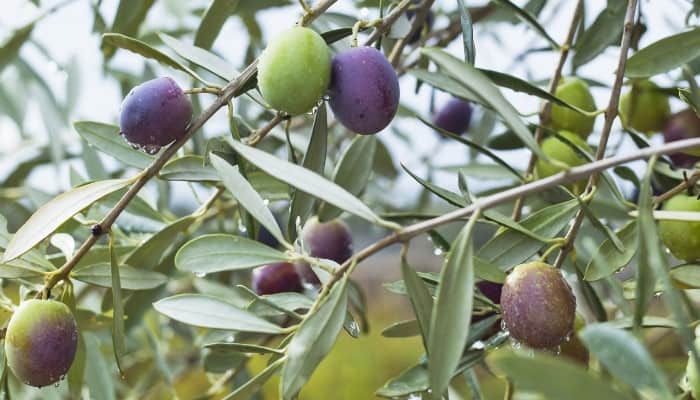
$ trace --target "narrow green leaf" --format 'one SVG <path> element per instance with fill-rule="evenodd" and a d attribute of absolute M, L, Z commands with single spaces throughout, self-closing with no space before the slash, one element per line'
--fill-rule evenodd
<path fill-rule="evenodd" d="M 315 117 L 309 142 L 302 162 L 302 166 L 307 169 L 322 175 L 324 171 L 326 158 L 328 129 L 327 114 L 325 101 L 318 108 Z M 312 212 L 315 201 L 314 197 L 301 191 L 295 190 L 292 194 L 288 221 L 287 232 L 291 240 L 296 239 L 296 230 L 297 218 L 302 224 L 306 221 Z"/>
<path fill-rule="evenodd" d="M 109 244 L 110 260 L 111 287 L 113 308 L 112 337 L 113 349 L 118 370 L 122 376 L 124 372 L 122 365 L 122 361 L 123 357 L 126 352 L 126 347 L 124 323 L 124 307 L 122 299 L 120 273 L 119 268 L 119 264 L 114 247 L 114 238 L 110 234 Z"/>
<path fill-rule="evenodd" d="M 490 107 L 481 97 L 470 89 L 463 86 L 456 80 L 451 77 L 439 72 L 428 71 L 423 69 L 415 69 L 408 69 L 408 73 L 414 76 L 420 81 L 427 83 L 435 88 L 451 94 L 456 97 L 469 101 L 475 102 Z"/>
<path fill-rule="evenodd" d="M 200 24 L 195 34 L 195 39 L 194 44 L 199 47 L 206 49 L 210 49 L 229 16 L 235 11 L 239 3 L 239 0 L 212 0 L 202 17 Z"/>
<path fill-rule="evenodd" d="M 126 258 L 124 263 L 139 269 L 154 269 L 160 262 L 164 255 L 168 253 L 168 249 L 171 248 L 176 241 L 177 237 L 190 227 L 195 220 L 195 216 L 187 215 L 171 223 L 163 229 L 150 237 L 138 247 Z"/>
<path fill-rule="evenodd" d="M 280 350 L 273 348 L 262 346 L 244 343 L 236 343 L 225 342 L 221 343 L 212 343 L 204 345 L 204 348 L 208 349 L 215 352 L 228 352 L 243 353 L 266 354 L 284 354 L 284 352 Z"/>
<path fill-rule="evenodd" d="M 522 121 L 514 107 L 507 101 L 499 90 L 484 74 L 468 64 L 462 62 L 453 56 L 440 49 L 434 48 L 424 48 L 421 51 L 439 66 L 443 70 L 467 88 L 472 91 L 480 98 L 482 103 L 487 105 L 501 115 L 506 126 L 512 129 L 514 132 L 527 147 L 542 159 L 548 159 L 542 152 L 529 130 Z"/>
<path fill-rule="evenodd" d="M 475 52 L 472 21 L 470 13 L 463 0 L 458 0 L 458 6 L 460 14 L 460 22 L 462 30 L 462 34 L 465 62 L 474 65 L 475 61 Z"/>
<path fill-rule="evenodd" d="M 172 319 L 194 326 L 215 329 L 276 334 L 283 333 L 283 329 L 276 325 L 249 312 L 217 298 L 204 295 L 192 294 L 182 294 L 159 300 L 152 305 L 158 312 Z"/>
<path fill-rule="evenodd" d="M 138 35 L 140 27 L 146 18 L 149 11 L 155 2 L 155 0 L 120 0 L 116 15 L 111 28 L 112 32 L 124 34 L 128 36 L 134 36 Z M 106 58 L 110 58 L 114 52 L 114 47 L 106 43 L 102 43 L 102 48 Z"/>
<path fill-rule="evenodd" d="M 66 221 L 82 210 L 103 197 L 132 183 L 134 179 L 114 179 L 95 182 L 72 189 L 57 196 L 41 207 L 30 217 L 14 235 L 7 246 L 1 262 L 6 263 L 20 256 L 25 253 L 52 233 Z"/>
<path fill-rule="evenodd" d="M 588 349 L 610 373 L 636 390 L 645 398 L 664 399 L 674 399 L 665 377 L 655 363 L 652 357 L 642 343 L 633 334 L 601 324 L 588 325 L 578 334 L 581 339 Z"/>
<path fill-rule="evenodd" d="M 158 62 L 186 73 L 196 80 L 208 86 L 212 85 L 187 66 L 181 63 L 170 56 L 157 49 L 152 47 L 146 43 L 128 36 L 116 33 L 107 33 L 103 35 L 103 43 L 130 51 L 148 59 L 152 59 Z"/>
<path fill-rule="evenodd" d="M 514 384 L 516 390 L 540 394 L 547 399 L 587 400 L 594 399 L 619 400 L 632 400 L 633 397 L 617 390 L 612 384 L 589 372 L 577 364 L 539 352 L 530 355 L 502 350 L 491 354 L 487 358 L 487 363 L 504 373 Z"/>
<path fill-rule="evenodd" d="M 524 180 L 522 173 L 514 168 L 511 164 L 505 161 L 487 148 L 480 145 L 468 139 L 438 127 L 421 116 L 416 115 L 417 118 L 426 125 L 443 135 L 461 143 L 469 147 L 486 156 L 510 172 L 521 181 Z"/>
<path fill-rule="evenodd" d="M 542 242 L 519 232 L 509 229 L 496 235 L 480 248 L 476 254 L 478 258 L 503 270 L 507 270 L 523 262 L 535 254 L 544 246 Z M 544 238 L 554 237 L 567 226 L 578 210 L 578 201 L 573 199 L 568 201 L 543 208 L 519 222 L 524 228 Z"/>
<path fill-rule="evenodd" d="M 471 218 L 455 240 L 447 257 L 440 276 L 440 280 L 431 317 L 427 350 L 428 354 L 429 375 L 432 392 L 431 397 L 435 400 L 440 400 L 447 389 L 450 380 L 459 363 L 460 358 L 466 344 L 469 333 L 473 300 L 474 278 L 472 231 L 479 215 L 477 211 Z"/>
<path fill-rule="evenodd" d="M 15 30 L 4 43 L 0 46 L 0 72 L 11 62 L 15 60 L 22 46 L 30 37 L 36 22 L 36 20 L 34 20 L 29 23 Z"/>
<path fill-rule="evenodd" d="M 173 159 L 166 164 L 164 166 L 159 173 L 158 177 L 165 180 L 172 181 L 209 182 L 219 182 L 220 178 L 215 169 L 209 165 L 204 165 L 204 157 L 195 155 L 188 155 Z"/>
<path fill-rule="evenodd" d="M 215 154 L 211 154 L 210 158 L 212 165 L 217 171 L 227 189 L 241 205 L 247 211 L 281 243 L 287 243 L 273 215 L 260 195 L 252 186 L 241 174 L 238 166 L 233 166 L 222 158 Z M 291 247 L 288 243 L 286 247 Z"/>
<path fill-rule="evenodd" d="M 596 18 L 592 25 L 580 35 L 575 44 L 575 52 L 573 58 L 573 64 L 577 67 L 585 64 L 600 54 L 609 46 L 619 41 L 620 36 L 624 27 L 624 19 L 626 8 L 626 3 L 621 1 L 613 0 L 609 0 L 606 7 Z"/>
<path fill-rule="evenodd" d="M 422 334 L 420 325 L 418 320 L 409 320 L 405 321 L 400 321 L 392 324 L 383 329 L 381 333 L 383 337 L 395 338 L 399 338 L 417 336 Z M 428 343 L 427 342 L 424 338 L 424 343 Z M 428 329 L 429 327 L 429 320 L 428 322 Z M 432 303 L 431 306 L 432 309 Z"/>
<path fill-rule="evenodd" d="M 138 269 L 122 263 L 119 267 L 120 283 L 122 289 L 131 290 L 143 290 L 152 289 L 161 286 L 167 282 L 167 277 L 161 273 L 144 269 Z M 98 263 L 74 269 L 71 274 L 71 278 L 93 285 L 109 288 L 113 288 L 113 278 L 111 272 L 111 263 Z"/>
<path fill-rule="evenodd" d="M 594 257 L 587 266 L 585 272 L 584 279 L 588 281 L 595 281 L 611 275 L 628 264 L 634 256 L 637 250 L 638 237 L 637 230 L 637 225 L 635 221 L 631 221 L 617 232 L 618 237 L 621 241 L 624 247 L 624 251 L 620 252 L 608 238 L 600 246 L 597 251 L 598 257 Z"/>
<path fill-rule="evenodd" d="M 114 381 L 112 377 L 112 370 L 108 365 L 102 353 L 100 340 L 95 334 L 83 332 L 83 336 L 85 341 L 86 356 L 85 381 L 90 391 L 90 395 L 96 398 L 107 400 L 116 400 Z"/>
<path fill-rule="evenodd" d="M 276 178 L 348 212 L 371 222 L 380 223 L 380 218 L 372 210 L 356 197 L 344 189 L 322 177 L 304 168 L 280 159 L 270 154 L 235 141 L 230 142 L 236 151 L 251 163 Z"/>
<path fill-rule="evenodd" d="M 218 76 L 226 81 L 232 81 L 238 74 L 235 68 L 226 60 L 213 53 L 202 48 L 185 42 L 163 33 L 159 33 L 159 36 L 166 45 L 175 51 L 178 55 Z"/>
<path fill-rule="evenodd" d="M 373 171 L 373 165 L 377 148 L 379 144 L 377 138 L 371 135 L 366 136 L 358 135 L 351 142 L 345 150 L 337 164 L 333 174 L 333 182 L 355 196 L 359 196 L 364 191 Z M 320 221 L 328 221 L 339 216 L 343 211 L 326 203 L 322 203 L 319 208 L 318 215 Z"/>
<path fill-rule="evenodd" d="M 282 370 L 282 378 L 280 384 L 280 398 L 287 400 L 294 398 L 311 376 L 315 369 L 332 347 L 344 323 L 347 306 L 347 277 L 343 277 L 331 290 L 324 302 L 314 314 L 307 317 L 302 323 L 287 347 L 287 359 Z"/>
<path fill-rule="evenodd" d="M 424 346 L 427 350 L 429 342 L 431 319 L 434 306 L 433 302 L 433 298 L 427 289 L 423 281 L 418 275 L 414 269 L 410 267 L 406 261 L 402 259 L 401 266 L 402 275 L 408 296 L 417 319 L 421 334 L 423 339 Z"/>
<path fill-rule="evenodd" d="M 693 288 L 695 289 L 700 288 L 700 265 L 696 264 L 686 264 L 672 269 L 670 272 L 672 279 L 682 288 Z"/>
<path fill-rule="evenodd" d="M 643 78 L 652 76 L 669 71 L 682 65 L 700 56 L 700 27 L 692 30 L 664 38 L 640 50 L 627 60 L 625 71 L 625 76 L 629 78 Z"/>
<path fill-rule="evenodd" d="M 529 25 L 545 39 L 549 42 L 551 47 L 555 49 L 559 49 L 559 44 L 553 39 L 539 23 L 534 15 L 527 10 L 523 9 L 519 7 L 515 4 L 508 0 L 491 0 L 494 2 L 501 5 L 512 12 L 520 19 Z"/>
<path fill-rule="evenodd" d="M 402 167 L 411 177 L 428 190 L 449 203 L 457 207 L 465 207 L 469 204 L 462 196 L 433 184 L 419 177 L 409 170 L 405 165 L 401 164 Z"/>
<path fill-rule="evenodd" d="M 287 358 L 281 358 L 269 365 L 257 375 L 224 398 L 224 400 L 247 400 L 252 398 L 260 389 L 282 366 L 286 359 Z"/>
<path fill-rule="evenodd" d="M 209 273 L 232 270 L 249 269 L 257 266 L 289 260 L 284 253 L 264 245 L 258 242 L 238 236 L 223 234 L 211 234 L 198 237 L 188 242 L 179 249 L 175 257 L 175 265 L 180 270 L 197 273 Z"/>
<path fill-rule="evenodd" d="M 95 147 L 102 152 L 113 157 L 126 164 L 141 169 L 148 167 L 153 161 L 155 157 L 134 149 L 130 147 L 126 140 L 120 134 L 120 129 L 118 126 L 92 121 L 78 121 L 74 123 L 74 127 L 80 136 L 87 141 L 90 145 Z"/>

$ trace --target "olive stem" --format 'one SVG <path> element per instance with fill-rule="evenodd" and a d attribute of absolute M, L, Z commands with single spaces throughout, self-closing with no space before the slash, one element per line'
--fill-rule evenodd
<path fill-rule="evenodd" d="M 674 196 L 695 185 L 700 179 L 700 172 L 695 172 L 689 177 L 674 187 L 662 194 L 653 198 L 651 202 L 655 205 L 660 204 Z"/>
<path fill-rule="evenodd" d="M 596 161 L 603 159 L 613 124 L 618 114 L 618 108 L 621 90 L 624 78 L 624 73 L 631 41 L 635 15 L 637 7 L 637 0 L 629 0 L 626 13 L 624 29 L 614 83 L 605 116 L 605 121 L 595 156 Z M 555 261 L 554 266 L 559 269 L 573 247 L 573 243 L 584 218 L 585 214 L 581 207 L 577 213 L 573 223 L 567 232 L 565 238 L 566 241 Z M 590 192 L 597 182 L 599 177 L 598 172 L 589 176 L 586 188 L 584 193 Z"/>
<path fill-rule="evenodd" d="M 100 222 L 99 225 L 103 231 L 108 231 L 119 216 L 133 199 L 151 178 L 155 176 L 169 160 L 219 109 L 226 105 L 234 97 L 239 96 L 246 83 L 256 75 L 258 60 L 256 59 L 222 89 L 220 94 L 209 107 L 204 110 L 197 118 L 193 120 L 184 134 L 166 149 L 154 160 L 152 164 L 135 177 L 135 181 L 115 205 Z M 44 285 L 39 291 L 38 295 L 46 294 L 59 282 L 67 278 L 72 270 L 96 243 L 99 237 L 95 235 L 90 235 L 67 262 L 57 270 L 47 276 Z M 305 14 L 297 24 L 304 26 L 310 23 L 334 4 L 338 0 L 323 0 L 309 13 Z"/>
<path fill-rule="evenodd" d="M 210 87 L 205 87 L 201 88 L 193 88 L 182 91 L 186 94 L 208 94 L 217 95 L 217 96 L 221 94 L 221 90 L 220 88 Z"/>
<path fill-rule="evenodd" d="M 578 0 L 565 40 L 560 49 L 560 53 L 559 60 L 552 78 L 549 83 L 548 92 L 554 96 L 562 75 L 562 71 L 569 54 L 570 47 L 583 14 L 583 0 Z M 535 141 L 539 143 L 542 140 L 544 133 L 543 127 L 548 124 L 551 114 L 552 102 L 545 101 L 542 106 L 539 116 L 540 123 L 536 129 L 534 135 Z M 524 196 L 516 199 L 512 214 L 512 218 L 517 222 L 521 217 L 525 199 Z M 531 175 L 533 172 L 538 159 L 537 154 L 532 152 L 525 175 Z"/>

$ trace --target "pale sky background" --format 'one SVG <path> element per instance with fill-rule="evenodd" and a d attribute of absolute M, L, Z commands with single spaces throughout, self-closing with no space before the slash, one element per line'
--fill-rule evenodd
<path fill-rule="evenodd" d="M 78 0 L 41 21 L 32 34 L 32 39 L 46 48 L 57 62 L 51 62 L 30 42 L 20 52 L 46 79 L 61 100 L 65 94 L 66 71 L 61 69 L 74 59 L 79 67 L 80 88 L 77 106 L 69 121 L 85 119 L 116 123 L 122 97 L 114 78 L 104 76 L 102 70 L 103 59 L 99 49 L 100 37 L 91 32 L 93 20 L 91 1 Z M 538 53 L 528 56 L 523 63 L 513 64 L 513 58 L 523 50 L 543 43 L 542 39 L 523 23 L 516 27 L 503 23 L 476 26 L 476 66 L 497 70 L 529 79 L 548 79 L 554 71 L 558 53 Z M 411 136 L 414 146 L 410 147 L 386 130 L 378 135 L 394 153 L 396 165 L 401 161 L 419 173 L 425 172 L 420 157 L 431 152 L 438 136 L 418 121 L 404 120 L 394 122 Z M 641 47 L 683 29 L 682 23 L 689 3 L 684 0 L 641 0 L 649 30 L 642 39 Z M 230 17 L 213 48 L 239 68 L 248 42 L 239 19 Z M 150 30 L 166 29 L 177 25 L 175 14 L 188 8 L 204 7 L 209 1 L 158 0 L 149 14 L 146 26 Z M 557 41 L 562 41 L 571 18 L 575 1 L 550 1 L 540 16 L 540 22 Z M 20 147 L 17 127 L 10 119 L 0 116 L 0 178 L 7 168 L 21 159 L 25 149 Z M 39 11 L 27 0 L 2 0 L 3 11 L 0 15 L 0 40 L 8 36 L 11 30 L 32 19 Z M 258 20 L 268 38 L 292 25 L 300 13 L 300 6 L 296 5 L 258 13 Z M 579 70 L 579 75 L 611 84 L 619 49 L 611 46 L 603 55 Z M 401 102 L 428 116 L 430 90 L 423 89 L 417 96 L 413 91 L 415 82 L 412 77 L 403 77 Z M 40 144 L 48 139 L 38 103 L 30 99 L 31 106 L 26 117 L 26 130 Z M 55 171 L 43 173 L 32 180 L 43 190 L 54 192 L 67 189 L 67 168 L 60 172 L 62 179 L 55 179 Z M 466 152 L 461 145 L 444 146 L 435 158 L 438 165 L 451 165 L 466 161 Z M 538 98 L 506 91 L 506 96 L 523 113 L 536 112 L 540 102 Z M 113 64 L 137 72 L 143 68 L 143 58 L 125 51 L 118 51 Z M 331 10 L 371 18 L 378 17 L 367 10 L 356 11 L 351 0 L 340 0 Z M 225 113 L 219 113 L 205 128 L 207 134 L 222 133 L 226 126 Z M 605 0 L 589 0 L 586 17 L 587 26 L 605 5 Z M 118 0 L 104 0 L 100 9 L 110 25 L 118 4 Z M 161 75 L 172 75 L 186 87 L 190 80 L 180 73 L 148 61 Z M 528 157 L 524 151 L 503 153 L 503 157 L 518 166 L 524 166 Z M 13 81 L 14 77 L 7 69 L 0 75 L 0 85 L 22 88 L 22 84 Z M 402 173 L 398 185 L 417 194 L 418 185 Z M 594 89 L 598 107 L 602 108 L 607 103 L 608 89 Z M 76 144 L 79 136 L 69 128 L 60 133 L 63 141 Z M 455 174 L 437 175 L 441 183 L 456 188 Z M 438 7 L 447 10 L 455 10 L 457 0 L 436 0 Z M 448 50 L 462 58 L 462 40 L 455 40 Z M 668 76 L 657 76 L 654 81 L 662 85 L 671 85 L 675 71 Z M 193 16 L 183 20 L 195 30 L 199 20 Z M 438 106 L 447 100 L 448 95 L 438 92 L 435 99 Z M 436 21 L 436 28 L 446 25 L 447 19 L 443 17 Z M 486 2 L 466 0 L 468 6 L 482 5 Z M 682 102 L 673 101 L 674 111 L 683 108 Z M 596 119 L 597 131 L 603 126 L 602 116 Z M 43 0 L 42 4 L 51 5 L 59 2 Z M 597 143 L 596 133 L 588 141 Z M 634 146 L 624 146 L 623 150 L 634 150 Z"/>

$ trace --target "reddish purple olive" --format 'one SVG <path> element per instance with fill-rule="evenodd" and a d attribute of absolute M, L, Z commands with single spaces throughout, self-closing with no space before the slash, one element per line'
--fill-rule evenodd
<path fill-rule="evenodd" d="M 470 103 L 457 98 L 451 98 L 437 113 L 433 120 L 435 126 L 442 129 L 457 135 L 461 135 L 468 130 L 471 121 L 473 109 Z"/>
<path fill-rule="evenodd" d="M 336 55 L 332 61 L 330 92 L 330 105 L 337 120 L 348 129 L 359 134 L 373 134 L 382 130 L 390 124 L 398 109 L 400 93 L 398 78 L 395 71 L 384 55 L 374 48 L 365 46 L 352 48 Z"/>
<path fill-rule="evenodd" d="M 553 348 L 559 345 L 570 336 L 574 328 L 576 301 L 571 289 L 558 269 L 541 262 L 531 262 L 516 266 L 507 277 L 502 289 L 501 302 L 504 323 L 512 338 L 532 348 L 540 349 L 545 348 Z"/>
<path fill-rule="evenodd" d="M 265 295 L 286 292 L 302 292 L 304 289 L 300 276 L 294 264 L 285 262 L 280 262 L 256 268 L 253 272 L 252 277 L 252 289 L 259 295 Z"/>
<path fill-rule="evenodd" d="M 672 115 L 667 122 L 663 130 L 664 141 L 668 143 L 679 140 L 694 138 L 700 137 L 700 119 L 692 109 L 687 109 Z M 695 148 L 681 152 L 671 154 L 670 157 L 675 165 L 682 168 L 687 168 L 691 167 L 700 160 L 700 148 Z"/>
<path fill-rule="evenodd" d="M 312 217 L 305 225 L 302 232 L 303 240 L 307 247 L 311 256 L 331 260 L 341 264 L 351 257 L 353 253 L 353 242 L 351 233 L 348 227 L 345 223 L 338 219 L 323 223 L 319 222 L 317 217 Z"/>
<path fill-rule="evenodd" d="M 120 125 L 121 133 L 132 146 L 143 149 L 147 152 L 152 154 L 158 151 L 161 147 L 171 143 L 183 137 L 191 120 L 193 111 L 191 102 L 174 80 L 168 77 L 160 77 L 143 83 L 133 88 L 123 101 L 120 114 Z"/>
<path fill-rule="evenodd" d="M 63 303 L 52 300 L 26 300 L 14 312 L 7 327 L 4 347 L 7 360 L 7 364 L 18 379 L 28 385 L 39 387 L 50 385 L 64 379 L 72 364 L 77 350 L 78 340 L 78 333 L 76 321 L 69 308 Z"/>

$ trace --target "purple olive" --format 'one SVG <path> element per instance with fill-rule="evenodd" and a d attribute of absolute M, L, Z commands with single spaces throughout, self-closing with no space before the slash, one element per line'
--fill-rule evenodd
<path fill-rule="evenodd" d="M 300 277 L 294 264 L 284 262 L 280 262 L 256 268 L 253 272 L 252 279 L 252 289 L 259 295 L 264 295 L 285 292 L 302 292 L 304 288 Z"/>
<path fill-rule="evenodd" d="M 302 233 L 304 242 L 308 247 L 310 253 L 313 257 L 329 259 L 341 264 L 351 257 L 353 253 L 353 243 L 352 236 L 349 229 L 345 223 L 337 219 L 324 223 L 319 222 L 317 218 L 313 217 L 306 222 Z"/>
<path fill-rule="evenodd" d="M 463 134 L 469 127 L 473 111 L 472 106 L 470 103 L 457 98 L 451 98 L 440 110 L 435 116 L 433 121 L 435 126 L 452 133 L 459 135 Z"/>
<path fill-rule="evenodd" d="M 173 79 L 166 77 L 161 77 L 143 83 L 133 88 L 123 102 L 120 114 L 120 125 L 121 133 L 132 146 L 142 148 L 150 153 L 155 153 L 163 146 L 169 144 L 182 137 L 185 133 L 192 116 L 192 105 L 189 99 Z"/>
<path fill-rule="evenodd" d="M 670 117 L 665 126 L 663 131 L 664 141 L 668 143 L 679 140 L 700 137 L 700 119 L 692 109 L 686 109 L 675 114 Z M 670 157 L 676 166 L 684 168 L 692 167 L 696 162 L 700 161 L 700 149 L 695 148 L 687 151 L 671 154 Z"/>
<path fill-rule="evenodd" d="M 63 379 L 71 367 L 77 350 L 78 340 L 78 333 L 76 321 L 69 308 L 63 303 L 52 300 L 27 300 L 18 307 L 13 314 L 8 325 L 5 340 L 5 352 L 8 365 L 16 377 L 27 385 L 41 387 L 53 384 Z"/>
<path fill-rule="evenodd" d="M 393 68 L 384 55 L 373 47 L 356 47 L 337 54 L 333 59 L 330 90 L 330 105 L 336 117 L 347 129 L 360 134 L 374 134 L 384 129 L 393 119 L 398 108 L 400 93 L 398 78 Z"/>
<path fill-rule="evenodd" d="M 500 304 L 501 294 L 502 294 L 503 284 L 486 281 L 479 281 L 476 285 L 480 292 L 495 304 Z"/>
<path fill-rule="evenodd" d="M 532 348 L 552 348 L 558 346 L 573 332 L 574 326 L 576 303 L 575 298 L 570 287 L 564 279 L 559 270 L 547 264 L 540 262 L 530 262 L 516 267 L 507 277 L 502 289 L 501 302 L 504 323 L 512 338 Z"/>

